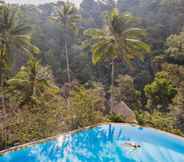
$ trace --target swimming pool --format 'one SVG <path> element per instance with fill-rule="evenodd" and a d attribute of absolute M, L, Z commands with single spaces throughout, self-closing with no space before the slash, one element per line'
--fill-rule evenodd
<path fill-rule="evenodd" d="M 184 141 L 182 138 L 169 134 L 150 128 L 142 128 L 138 126 L 133 126 L 126 124 L 105 124 L 99 126 L 74 133 L 65 135 L 62 135 L 55 139 L 51 139 L 41 143 L 28 146 L 16 151 L 6 153 L 0 156 L 0 162 L 184 162 Z M 135 148 L 127 144 L 136 144 L 141 146 L 136 148 Z"/>

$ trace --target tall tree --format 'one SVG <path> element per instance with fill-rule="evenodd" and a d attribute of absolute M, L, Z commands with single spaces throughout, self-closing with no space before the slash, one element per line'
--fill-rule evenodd
<path fill-rule="evenodd" d="M 6 75 L 5 77 L 5 72 L 9 69 L 12 62 L 13 55 L 15 54 L 15 51 L 19 51 L 21 53 L 28 54 L 33 52 L 38 54 L 39 50 L 39 49 L 34 46 L 31 41 L 31 34 L 30 36 L 31 27 L 26 25 L 18 19 L 17 15 L 18 15 L 17 9 L 8 5 L 4 4 L 1 8 L 0 13 L 0 77 L 1 89 L 1 93 L 3 93 L 4 89 L 4 84 L 7 77 Z M 5 108 L 4 94 L 1 94 L 1 98 L 3 107 Z"/>
<path fill-rule="evenodd" d="M 56 16 L 52 16 L 51 18 L 62 24 L 64 32 L 64 39 L 65 55 L 67 70 L 67 76 L 68 82 L 71 82 L 70 66 L 69 57 L 69 40 L 68 42 L 70 35 L 68 35 L 72 32 L 75 32 L 77 29 L 77 22 L 79 21 L 79 17 L 77 13 L 77 10 L 74 4 L 69 2 L 64 2 L 62 6 L 58 7 L 57 6 L 57 11 Z"/>
<path fill-rule="evenodd" d="M 111 12 L 107 14 L 106 19 L 106 23 L 103 29 L 89 29 L 85 31 L 85 35 L 86 35 L 90 38 L 88 42 L 91 46 L 92 52 L 93 53 L 92 60 L 93 63 L 96 64 L 101 61 L 107 59 L 111 61 L 111 66 L 112 70 L 111 75 L 111 111 L 114 104 L 113 97 L 114 77 L 115 67 L 115 63 L 117 59 L 121 59 L 123 63 L 130 64 L 129 61 L 134 58 L 139 56 L 143 57 L 142 53 L 145 52 L 149 52 L 150 48 L 148 44 L 144 43 L 140 38 L 141 38 L 145 35 L 145 31 L 139 28 L 132 27 L 132 23 L 133 23 L 135 19 L 132 15 L 128 13 L 120 14 L 116 8 L 114 8 Z"/>
<path fill-rule="evenodd" d="M 150 110 L 150 112 L 152 112 L 156 109 L 162 112 L 168 112 L 170 111 L 169 104 L 173 103 L 172 102 L 172 99 L 176 96 L 177 92 L 177 90 L 169 79 L 168 73 L 163 71 L 164 72 L 158 72 L 155 77 L 154 81 L 150 84 L 146 85 L 144 89 L 146 95 L 148 99 L 147 102 L 147 106 Z"/>
<path fill-rule="evenodd" d="M 181 66 L 184 62 L 184 47 L 183 49 L 184 45 L 184 32 L 182 32 L 178 34 L 173 34 L 168 37 L 166 43 L 167 47 L 168 47 L 166 51 L 167 55 L 167 61 L 172 63 L 181 64 Z"/>
<path fill-rule="evenodd" d="M 15 98 L 16 102 L 15 103 L 19 106 L 17 107 L 21 108 L 26 105 L 26 106 L 30 106 L 32 109 L 36 104 L 36 106 L 40 106 L 40 107 L 53 101 L 51 100 L 53 96 L 58 94 L 59 90 L 59 88 L 55 85 L 52 73 L 49 67 L 45 67 L 41 66 L 41 65 L 37 59 L 31 56 L 28 61 L 26 65 L 21 67 L 20 71 L 12 78 L 7 81 L 8 86 L 7 91 L 11 96 L 10 98 Z"/>

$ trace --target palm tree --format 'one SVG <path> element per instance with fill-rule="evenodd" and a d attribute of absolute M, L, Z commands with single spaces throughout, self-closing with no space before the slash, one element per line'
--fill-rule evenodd
<path fill-rule="evenodd" d="M 18 103 L 18 107 L 21 108 L 26 105 L 28 106 L 28 105 L 32 107 L 32 108 L 36 105 L 42 106 L 46 103 L 48 103 L 52 101 L 51 99 L 59 92 L 59 88 L 55 85 L 52 73 L 49 67 L 43 67 L 37 59 L 31 56 L 28 61 L 26 65 L 21 67 L 20 71 L 12 78 L 7 81 L 8 86 L 7 91 L 11 96 L 11 98 L 16 98 L 16 103 Z"/>
<path fill-rule="evenodd" d="M 86 30 L 84 34 L 89 38 L 87 41 L 91 47 L 92 51 L 92 60 L 93 64 L 96 64 L 101 61 L 107 59 L 111 61 L 111 69 L 112 67 L 111 76 L 111 112 L 114 103 L 113 99 L 114 79 L 115 65 L 115 61 L 120 58 L 123 62 L 129 65 L 130 65 L 131 58 L 132 59 L 136 57 L 140 57 L 144 56 L 142 54 L 150 51 L 150 48 L 148 44 L 145 43 L 140 39 L 145 36 L 145 31 L 139 28 L 131 27 L 133 22 L 135 21 L 135 19 L 132 15 L 128 13 L 120 14 L 116 8 L 114 8 L 111 12 L 107 14 L 106 19 L 106 24 L 104 28 L 102 29 L 90 29 Z"/>
<path fill-rule="evenodd" d="M 69 57 L 69 41 L 68 43 L 69 34 L 70 32 L 74 32 L 77 31 L 77 22 L 78 22 L 80 17 L 77 14 L 77 10 L 73 4 L 69 2 L 64 2 L 62 7 L 57 7 L 57 14 L 56 16 L 52 16 L 51 18 L 56 21 L 62 24 L 64 32 L 64 39 L 65 55 L 67 70 L 67 76 L 68 82 L 71 82 L 70 68 Z"/>
<path fill-rule="evenodd" d="M 5 77 L 5 72 L 9 70 L 13 56 L 12 56 L 15 52 L 15 50 L 20 51 L 18 52 L 26 54 L 33 53 L 38 53 L 39 49 L 33 45 L 32 46 L 30 32 L 31 28 L 18 20 L 17 15 L 17 10 L 5 4 L 1 6 L 0 15 L 0 80 L 1 86 L 0 84 L 1 89 L 1 93 L 3 93 L 4 85 L 5 81 L 7 77 Z M 5 108 L 4 94 L 1 94 L 1 98 L 3 107 Z"/>

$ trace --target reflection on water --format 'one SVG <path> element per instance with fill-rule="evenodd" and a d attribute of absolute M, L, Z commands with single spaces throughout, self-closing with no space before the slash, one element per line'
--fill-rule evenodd
<path fill-rule="evenodd" d="M 46 142 L 46 143 L 34 145 L 30 147 L 14 152 L 6 154 L 0 158 L 0 162 L 157 162 L 155 161 L 164 162 L 180 162 L 184 161 L 184 141 L 179 140 L 161 133 L 154 130 L 148 129 L 140 129 L 136 127 L 114 124 L 109 125 L 105 125 L 101 126 L 81 132 L 76 133 L 72 135 L 65 136 L 61 136 L 56 140 L 51 140 Z M 140 144 L 141 148 L 133 149 L 122 144 L 128 141 L 129 142 L 134 142 Z"/>

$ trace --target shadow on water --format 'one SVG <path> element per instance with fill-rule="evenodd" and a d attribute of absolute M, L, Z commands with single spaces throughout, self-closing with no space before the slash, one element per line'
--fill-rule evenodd
<path fill-rule="evenodd" d="M 122 160 L 128 162 L 136 162 L 133 160 L 122 156 L 121 149 L 117 147 L 114 143 L 115 141 L 114 137 L 115 137 L 115 133 L 119 135 L 115 138 L 119 138 L 122 134 L 122 130 L 117 132 L 112 125 L 108 125 L 108 129 L 103 127 L 98 127 L 94 129 L 90 129 L 84 132 L 80 132 L 66 137 L 63 141 L 57 140 L 59 141 L 49 141 L 46 143 L 36 145 L 8 154 L 0 158 L 0 162 L 23 162 L 21 161 L 30 162 L 45 162 L 43 161 L 52 162 L 90 162 L 121 162 Z"/>

